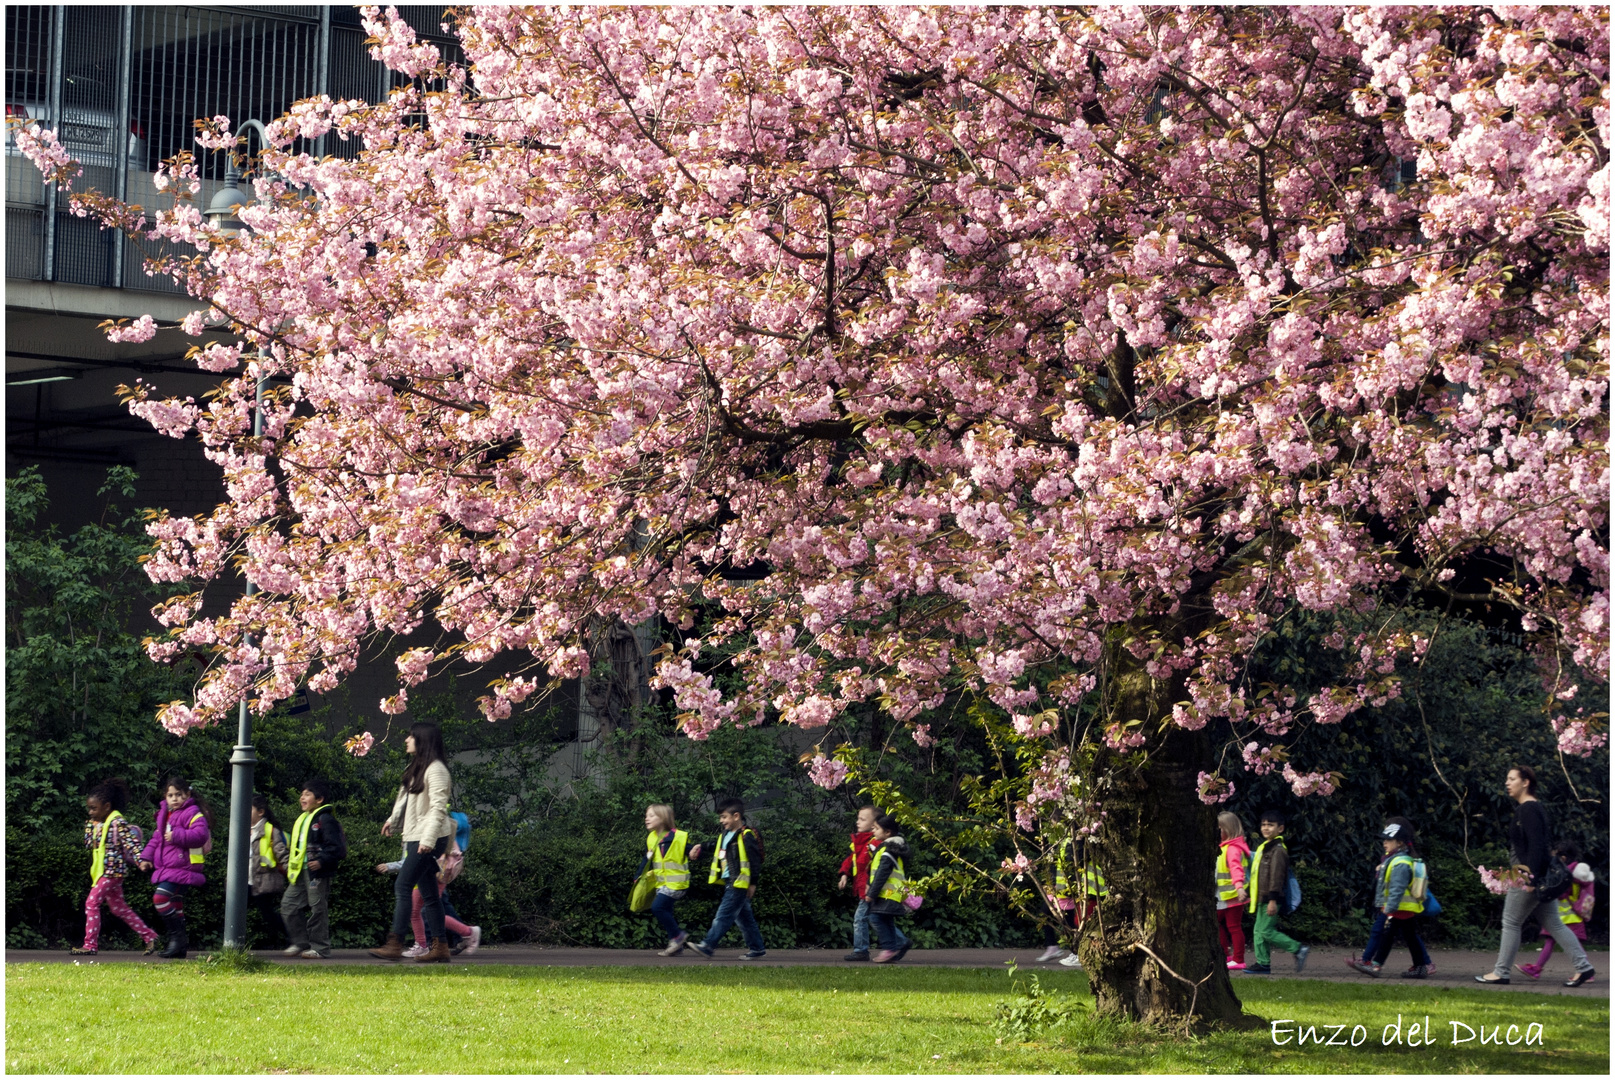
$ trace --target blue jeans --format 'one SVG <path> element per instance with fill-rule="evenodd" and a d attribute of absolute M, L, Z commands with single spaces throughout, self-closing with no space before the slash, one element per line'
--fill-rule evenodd
<path fill-rule="evenodd" d="M 751 908 L 748 890 L 727 887 L 716 915 L 703 943 L 710 948 L 715 948 L 732 926 L 738 922 L 746 944 L 751 951 L 760 952 L 765 950 L 764 942 Z"/>
<path fill-rule="evenodd" d="M 1374 961 L 1381 939 L 1385 931 L 1385 925 L 1388 918 L 1382 910 L 1377 910 L 1375 915 L 1370 934 L 1364 948 L 1361 959 L 1364 963 Z"/>
<path fill-rule="evenodd" d="M 657 892 L 654 896 L 651 908 L 651 912 L 670 941 L 678 937 L 682 932 L 673 907 L 679 897 Z"/>
<path fill-rule="evenodd" d="M 857 952 L 868 952 L 870 943 L 870 925 L 869 902 L 866 898 L 858 902 L 854 915 L 853 938 L 853 950 Z"/>
<path fill-rule="evenodd" d="M 878 938 L 879 945 L 882 950 L 895 951 L 908 946 L 909 941 L 896 924 L 896 914 L 871 913 L 870 918 L 874 925 Z"/>
<path fill-rule="evenodd" d="M 408 851 L 395 883 L 395 907 L 392 932 L 401 939 L 408 933 L 413 905 L 411 894 L 416 887 L 420 886 L 422 897 L 422 916 L 429 939 L 433 942 L 446 940 L 443 910 L 435 878 L 439 868 L 437 857 L 447 853 L 449 836 L 443 836 L 431 844 L 417 843 L 416 848 Z"/>

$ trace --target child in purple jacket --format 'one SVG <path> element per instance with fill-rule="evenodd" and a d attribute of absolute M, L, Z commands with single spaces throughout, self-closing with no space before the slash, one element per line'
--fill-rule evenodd
<path fill-rule="evenodd" d="M 206 853 L 211 850 L 210 814 L 183 777 L 171 776 L 166 782 L 163 802 L 159 807 L 152 836 L 140 856 L 140 868 L 151 871 L 155 887 L 154 904 L 168 931 L 169 945 L 160 955 L 165 958 L 185 958 L 188 946 L 184 916 L 184 899 L 191 887 L 203 884 L 206 878 L 202 870 Z"/>

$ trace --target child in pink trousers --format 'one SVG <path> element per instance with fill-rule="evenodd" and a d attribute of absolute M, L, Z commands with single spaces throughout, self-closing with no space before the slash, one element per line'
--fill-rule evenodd
<path fill-rule="evenodd" d="M 109 780 L 92 789 L 85 799 L 90 821 L 86 822 L 85 845 L 94 851 L 91 870 L 92 888 L 85 903 L 86 925 L 83 947 L 70 950 L 75 955 L 94 955 L 98 952 L 102 903 L 134 930 L 146 945 L 147 955 L 155 951 L 158 936 L 128 905 L 123 896 L 124 877 L 140 857 L 140 844 L 131 826 L 122 815 L 129 794 L 122 780 Z"/>

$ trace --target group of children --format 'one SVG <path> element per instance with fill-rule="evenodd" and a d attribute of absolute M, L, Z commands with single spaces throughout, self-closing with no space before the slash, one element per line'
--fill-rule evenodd
<path fill-rule="evenodd" d="M 1240 817 L 1229 811 L 1217 816 L 1221 839 L 1215 863 L 1215 894 L 1218 930 L 1228 969 L 1250 975 L 1271 974 L 1271 954 L 1274 949 L 1292 954 L 1297 973 L 1304 969 L 1310 950 L 1279 929 L 1280 918 L 1292 910 L 1299 896 L 1283 835 L 1288 819 L 1282 811 L 1274 809 L 1262 812 L 1259 825 L 1263 840 L 1252 853 Z M 1246 940 L 1243 919 L 1247 912 L 1255 916 L 1250 941 L 1253 963 L 1245 963 Z"/>
<path fill-rule="evenodd" d="M 130 926 L 145 943 L 145 955 L 157 953 L 159 936 L 125 902 L 124 880 L 136 868 L 151 872 L 154 885 L 153 903 L 167 930 L 168 942 L 160 957 L 183 960 L 189 948 L 184 911 L 187 893 L 206 882 L 205 865 L 213 845 L 213 812 L 181 776 L 167 779 L 152 836 L 142 844 L 141 830 L 123 816 L 130 794 L 122 780 L 107 780 L 87 793 L 85 843 L 92 851 L 91 890 L 85 904 L 86 928 L 83 946 L 70 950 L 75 955 L 95 955 L 99 950 L 102 905 Z M 313 959 L 331 957 L 329 913 L 332 881 L 348 850 L 344 832 L 330 805 L 330 786 L 321 778 L 311 778 L 302 785 L 299 802 L 301 812 L 289 833 L 277 821 L 265 795 L 254 795 L 251 814 L 249 903 L 259 911 L 271 933 L 285 942 L 284 955 Z M 474 952 L 481 944 L 482 928 L 463 924 L 443 891 L 461 871 L 471 828 L 467 815 L 455 812 L 456 831 L 436 878 L 453 954 Z M 429 948 L 421 914 L 423 900 L 416 888 L 412 926 L 417 943 L 405 955 L 422 956 Z M 401 863 L 377 864 L 377 873 L 396 872 Z"/>
<path fill-rule="evenodd" d="M 747 949 L 739 959 L 756 961 L 767 953 L 751 904 L 765 852 L 761 836 L 745 819 L 743 802 L 729 798 L 718 804 L 720 830 L 709 872 L 708 884 L 722 884 L 723 892 L 714 920 L 701 941 L 692 941 L 677 919 L 674 905 L 686 895 L 691 880 L 690 861 L 699 858 L 703 844 L 690 845 L 687 831 L 677 829 L 671 806 L 652 804 L 646 811 L 646 851 L 636 883 L 648 877 L 655 892 L 650 909 L 669 941 L 659 955 L 672 957 L 689 947 L 711 959 L 725 934 L 738 923 Z M 917 906 L 907 884 L 906 862 L 909 852 L 895 819 L 868 805 L 859 811 L 848 855 L 841 867 L 840 889 L 852 882 L 858 903 L 854 918 L 854 949 L 845 960 L 887 963 L 901 960 L 911 945 L 896 923 L 897 916 Z M 880 950 L 871 958 L 869 944 L 872 923 Z"/>

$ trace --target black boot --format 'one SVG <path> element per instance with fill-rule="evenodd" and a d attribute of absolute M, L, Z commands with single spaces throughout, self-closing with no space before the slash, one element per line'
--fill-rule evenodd
<path fill-rule="evenodd" d="M 183 916 L 174 916 L 170 915 L 164 917 L 164 922 L 167 929 L 169 938 L 167 947 L 158 955 L 167 959 L 182 959 L 186 957 L 188 944 Z"/>

